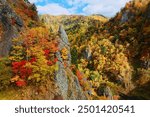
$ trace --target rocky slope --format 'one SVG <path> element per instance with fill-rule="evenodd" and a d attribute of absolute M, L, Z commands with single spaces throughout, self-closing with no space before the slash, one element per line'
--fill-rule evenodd
<path fill-rule="evenodd" d="M 0 0 L 0 28 L 1 32 L 0 37 L 0 56 L 8 56 L 9 54 L 9 52 L 12 46 L 12 39 L 16 37 L 23 27 L 28 27 L 26 26 L 30 24 L 29 23 L 33 21 L 33 22 L 38 20 L 37 17 L 37 12 L 33 5 L 24 1 L 24 0 L 19 1 L 15 0 Z M 27 13 L 29 14 L 25 14 L 25 10 Z M 32 15 L 34 16 L 29 16 Z"/>
<path fill-rule="evenodd" d="M 12 45 L 12 38 L 16 37 L 17 33 L 21 28 L 22 26 L 23 28 L 23 23 L 22 19 L 18 16 L 16 14 L 12 9 L 8 3 L 6 2 L 8 1 L 2 0 L 0 2 L 0 8 L 1 6 L 0 10 L 1 8 L 0 15 L 1 15 L 0 18 L 1 22 L 0 20 L 2 33 L 0 39 L 0 56 L 5 56 L 9 54 L 10 49 Z M 14 20 L 15 22 L 15 26 L 12 25 L 13 22 L 11 21 Z"/>
<path fill-rule="evenodd" d="M 149 86 L 150 88 L 150 43 L 149 39 L 150 31 L 150 0 L 135 0 L 131 1 L 114 17 L 110 19 L 100 15 L 82 16 L 77 16 L 73 15 L 69 16 L 55 16 L 43 15 L 38 19 L 36 8 L 34 4 L 30 4 L 27 0 L 0 0 L 0 56 L 2 56 L 0 59 L 0 99 L 53 99 L 57 100 L 66 99 L 72 100 L 99 99 L 150 99 Z"/>

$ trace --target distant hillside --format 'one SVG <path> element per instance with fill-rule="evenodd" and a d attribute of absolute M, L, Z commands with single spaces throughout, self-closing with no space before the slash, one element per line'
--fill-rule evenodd
<path fill-rule="evenodd" d="M 99 27 L 103 27 L 102 26 L 108 19 L 102 16 L 93 15 L 91 16 L 72 15 L 68 16 L 69 15 L 59 16 L 54 16 L 46 15 L 42 15 L 41 17 L 40 15 L 40 20 L 48 27 L 49 27 L 52 32 L 57 32 L 58 30 L 59 25 L 63 25 L 65 30 L 66 31 L 70 41 L 72 45 L 77 44 L 76 40 L 77 41 L 81 43 L 80 44 L 84 43 L 85 41 L 91 38 L 91 35 L 100 33 L 100 31 Z M 89 32 L 90 30 L 90 34 Z"/>

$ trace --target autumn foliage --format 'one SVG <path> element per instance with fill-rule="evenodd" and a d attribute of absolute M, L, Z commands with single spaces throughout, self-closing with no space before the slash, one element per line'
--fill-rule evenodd
<path fill-rule="evenodd" d="M 23 34 L 18 38 L 13 40 L 14 45 L 12 50 L 11 52 L 11 56 L 9 57 L 12 62 L 12 71 L 14 76 L 12 79 L 12 81 L 16 83 L 17 86 L 21 87 L 27 85 L 28 81 L 34 81 L 38 82 L 47 78 L 51 76 L 56 67 L 56 63 L 58 60 L 55 55 L 58 50 L 58 46 L 57 39 L 53 40 L 53 38 L 50 38 L 50 32 L 49 32 L 44 28 L 40 27 L 38 28 L 34 28 Z M 20 44 L 20 41 L 23 41 L 23 43 L 18 45 L 19 42 Z"/>
<path fill-rule="evenodd" d="M 150 48 L 149 44 L 150 26 L 150 19 L 149 21 L 150 13 L 150 4 L 148 4 L 149 0 L 136 0 L 128 2 L 122 10 L 117 13 L 115 17 L 109 19 L 101 15 L 81 16 L 72 15 L 68 16 L 50 16 L 46 15 L 40 16 L 41 22 L 38 21 L 35 4 L 30 4 L 26 1 L 20 0 L 12 4 L 11 5 L 15 12 L 22 18 L 25 28 L 19 32 L 18 37 L 12 40 L 12 47 L 8 58 L 0 58 L 0 90 L 1 90 L 11 85 L 19 87 L 24 87 L 32 85 L 38 86 L 39 83 L 44 84 L 46 80 L 54 81 L 55 72 L 58 68 L 58 61 L 61 62 L 64 70 L 68 69 L 68 59 L 72 58 L 71 69 L 82 87 L 85 93 L 92 99 L 107 99 L 107 96 L 103 95 L 99 96 L 99 89 L 104 83 L 110 89 L 109 91 L 114 99 L 118 100 L 120 92 L 126 95 L 131 94 L 147 98 L 143 92 L 137 93 L 138 91 L 148 91 L 144 89 L 146 84 L 150 82 L 150 53 L 149 55 Z M 59 49 L 59 41 L 58 28 L 59 24 L 63 24 L 69 39 L 70 44 L 71 58 L 67 57 L 70 53 L 66 47 Z M 15 18 L 11 18 L 10 22 L 13 27 L 17 23 Z M 3 37 L 2 24 L 0 24 L 0 37 Z M 58 53 L 59 51 L 62 61 L 57 58 Z M 10 3 L 11 3 L 11 0 L 6 0 Z M 45 19 L 49 19 L 47 23 Z M 138 89 L 144 86 L 141 90 Z M 102 90 L 105 91 L 104 86 Z M 137 92 L 133 91 L 137 89 Z"/>
<path fill-rule="evenodd" d="M 78 70 L 76 70 L 76 74 L 80 82 L 83 78 L 83 74 Z"/>

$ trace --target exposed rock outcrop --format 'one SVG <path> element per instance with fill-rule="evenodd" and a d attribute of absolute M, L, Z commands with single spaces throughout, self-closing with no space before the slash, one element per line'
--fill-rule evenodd
<path fill-rule="evenodd" d="M 38 23 L 38 17 L 36 7 L 34 4 L 32 4 L 26 0 L 27 1 L 21 0 L 0 0 L 0 56 L 8 56 L 9 54 L 9 52 L 12 46 L 12 41 L 14 37 L 15 39 L 22 30 L 22 28 L 26 29 L 28 27 L 36 26 Z"/>
<path fill-rule="evenodd" d="M 97 94 L 100 96 L 105 96 L 108 100 L 112 100 L 113 98 L 113 96 L 111 88 L 105 84 L 101 84 L 97 90 Z"/>
<path fill-rule="evenodd" d="M 71 59 L 70 48 L 67 35 L 66 35 L 65 31 L 62 26 L 60 26 L 59 31 L 60 35 L 60 39 L 59 46 L 60 52 L 58 52 L 57 51 L 58 65 L 58 71 L 56 73 L 55 80 L 56 78 L 56 83 L 58 86 L 60 91 L 60 95 L 61 95 L 63 99 L 68 100 L 83 100 L 87 99 L 87 98 L 82 90 L 82 88 L 80 86 L 78 79 L 73 73 L 69 67 L 71 63 Z M 64 53 L 61 52 L 64 48 L 66 48 L 67 54 L 67 58 L 64 58 L 62 57 Z"/>
<path fill-rule="evenodd" d="M 88 45 L 83 52 L 83 55 L 85 59 L 90 60 L 92 57 L 92 53 L 90 45 Z"/>
<path fill-rule="evenodd" d="M 23 22 L 21 18 L 16 14 L 7 2 L 8 1 L 2 0 L 0 0 L 0 21 L 2 25 L 3 34 L 0 38 L 0 56 L 6 56 L 8 55 L 12 45 L 12 39 L 16 37 L 18 32 L 20 31 L 21 27 L 23 27 Z"/>
<path fill-rule="evenodd" d="M 21 19 L 11 8 L 7 2 L 8 1 L 2 0 L 0 0 L 0 22 L 2 23 L 3 33 L 2 37 L 0 37 L 1 38 L 0 41 L 0 56 L 7 56 L 9 53 L 9 51 L 12 45 L 12 38 L 16 37 L 17 35 L 17 33 L 23 25 L 23 21 Z M 14 26 L 13 23 L 13 22 L 15 22 Z"/>

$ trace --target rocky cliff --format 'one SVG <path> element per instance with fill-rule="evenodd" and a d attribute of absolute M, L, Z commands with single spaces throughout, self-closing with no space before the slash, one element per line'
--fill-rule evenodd
<path fill-rule="evenodd" d="M 3 30 L 3 33 L 0 38 L 0 56 L 6 56 L 8 55 L 12 45 L 12 39 L 16 37 L 18 32 L 18 30 L 19 32 L 22 26 L 23 28 L 23 22 L 21 18 L 16 14 L 8 3 L 7 1 L 3 0 L 1 0 L 0 3 L 0 21 L 2 28 L 1 26 L 1 30 Z M 15 27 L 13 24 L 15 21 Z"/>
<path fill-rule="evenodd" d="M 68 37 L 62 25 L 60 25 L 59 32 L 60 35 L 59 46 L 60 51 L 56 53 L 58 54 L 56 55 L 58 59 L 58 71 L 56 71 L 56 75 L 55 80 L 56 78 L 56 83 L 58 86 L 61 93 L 61 97 L 62 95 L 63 99 L 82 100 L 88 99 L 87 98 L 84 93 L 80 85 L 77 77 L 75 76 L 70 68 L 71 62 L 70 43 L 69 45 Z"/>
<path fill-rule="evenodd" d="M 36 12 L 36 7 L 28 2 L 23 0 L 17 1 L 19 0 L 0 0 L 0 28 L 1 32 L 0 37 L 0 56 L 8 56 L 9 54 L 9 52 L 12 46 L 12 41 L 14 37 L 15 39 L 23 27 L 28 27 L 28 26 L 31 22 L 33 26 L 34 24 L 34 21 L 38 21 L 37 10 Z"/>

